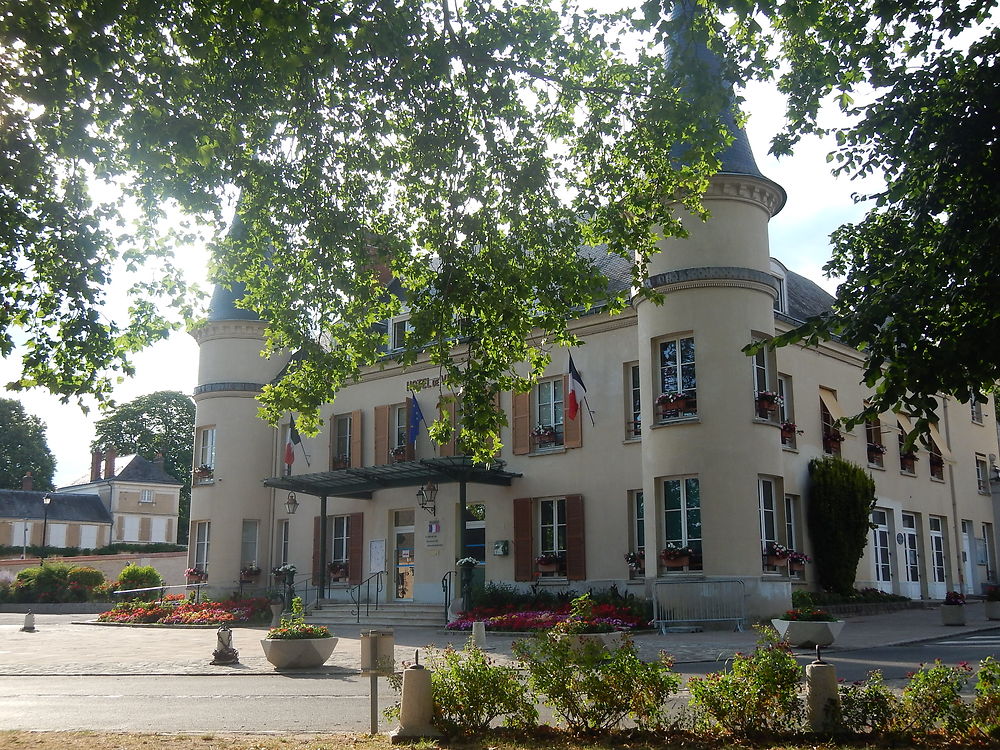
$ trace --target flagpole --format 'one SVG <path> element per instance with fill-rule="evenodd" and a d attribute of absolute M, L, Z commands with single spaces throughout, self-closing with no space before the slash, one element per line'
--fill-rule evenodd
<path fill-rule="evenodd" d="M 596 426 L 596 423 L 594 419 L 594 413 L 590 407 L 589 402 L 587 396 L 584 396 L 583 402 L 586 406 L 587 410 L 592 422 L 592 426 Z"/>

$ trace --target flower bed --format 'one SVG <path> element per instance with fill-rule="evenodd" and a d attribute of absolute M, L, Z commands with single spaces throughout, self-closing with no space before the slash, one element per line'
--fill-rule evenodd
<path fill-rule="evenodd" d="M 487 631 L 502 632 L 527 632 L 546 631 L 571 617 L 569 605 L 556 610 L 518 610 L 511 608 L 476 608 L 468 612 L 461 613 L 457 619 L 447 624 L 446 629 L 462 631 L 471 631 L 473 622 L 483 621 Z M 610 604 L 595 604 L 588 623 L 595 626 L 594 631 L 630 630 L 648 627 L 648 622 L 623 608 Z"/>
<path fill-rule="evenodd" d="M 204 601 L 199 603 L 168 597 L 161 602 L 122 602 L 109 611 L 99 615 L 97 619 L 102 622 L 129 624 L 200 625 L 212 625 L 226 623 L 248 623 L 265 621 L 270 617 L 269 601 L 265 598 L 258 598 L 220 602 Z"/>

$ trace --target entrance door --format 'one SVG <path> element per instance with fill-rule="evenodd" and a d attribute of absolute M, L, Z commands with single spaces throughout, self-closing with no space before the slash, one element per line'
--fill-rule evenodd
<path fill-rule="evenodd" d="M 930 599 L 941 600 L 945 598 L 947 588 L 946 579 L 945 550 L 943 524 L 942 519 L 938 517 L 932 517 L 928 518 L 929 526 L 929 544 L 931 560 L 931 579 L 928 585 L 928 595 Z"/>
<path fill-rule="evenodd" d="M 903 541 L 904 577 L 899 593 L 912 599 L 919 599 L 921 595 L 920 588 L 920 560 L 918 550 L 918 534 L 915 514 L 903 513 L 901 517 Z"/>
<path fill-rule="evenodd" d="M 395 599 L 402 601 L 412 601 L 413 595 L 415 568 L 414 551 L 414 510 L 394 511 L 394 539 Z"/>
<path fill-rule="evenodd" d="M 974 593 L 975 589 L 974 558 L 973 549 L 973 539 L 974 533 L 972 521 L 966 520 L 962 520 L 962 562 L 965 580 L 963 593 L 968 594 Z"/>
<path fill-rule="evenodd" d="M 892 593 L 892 580 L 891 571 L 888 518 L 887 511 L 877 509 L 872 511 L 872 522 L 874 526 L 873 535 L 873 556 L 876 588 L 888 593 Z"/>

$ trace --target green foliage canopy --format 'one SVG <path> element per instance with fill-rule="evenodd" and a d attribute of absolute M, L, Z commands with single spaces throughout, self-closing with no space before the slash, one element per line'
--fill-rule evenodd
<path fill-rule="evenodd" d="M 17 400 L 0 398 L 0 487 L 8 489 L 21 489 L 23 476 L 30 471 L 33 477 L 33 490 L 53 490 L 53 476 L 55 468 L 55 459 L 48 447 L 45 432 L 46 426 L 37 416 L 27 414 L 22 404 Z"/>

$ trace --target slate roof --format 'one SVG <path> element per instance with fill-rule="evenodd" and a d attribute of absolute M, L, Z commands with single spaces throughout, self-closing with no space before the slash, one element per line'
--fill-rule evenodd
<path fill-rule="evenodd" d="M 181 482 L 165 472 L 161 466 L 139 455 L 127 455 L 125 456 L 116 456 L 114 464 L 114 475 L 109 479 L 142 483 L 165 484 L 181 486 Z M 65 487 L 72 487 L 95 484 L 100 482 L 107 481 L 108 477 L 91 481 L 89 473 L 77 478 L 77 479 Z"/>
<path fill-rule="evenodd" d="M 49 522 L 74 522 L 108 524 L 112 524 L 112 516 L 96 494 L 70 493 L 63 493 L 21 490 L 0 490 L 0 518 L 42 520 L 45 515 L 42 499 L 48 493 L 51 499 L 47 515 Z"/>

